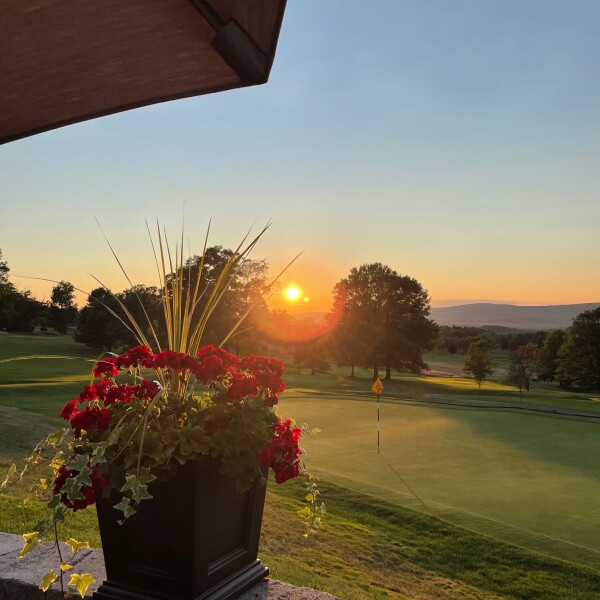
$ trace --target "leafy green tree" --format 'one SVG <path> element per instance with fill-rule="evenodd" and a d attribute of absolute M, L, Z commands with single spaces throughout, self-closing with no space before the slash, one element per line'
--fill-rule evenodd
<path fill-rule="evenodd" d="M 120 344 L 123 337 L 124 328 L 110 312 L 107 307 L 114 311 L 119 311 L 118 301 L 104 288 L 100 287 L 95 289 L 90 293 L 86 304 L 80 311 L 77 330 L 75 336 L 75 341 L 102 350 L 113 351 Z"/>
<path fill-rule="evenodd" d="M 566 337 L 566 332 L 562 330 L 555 330 L 548 333 L 540 350 L 539 371 L 538 376 L 541 381 L 554 381 L 556 378 L 556 374 L 559 364 L 559 353 Z"/>
<path fill-rule="evenodd" d="M 519 388 L 520 398 L 522 395 L 522 390 L 530 391 L 530 382 L 533 375 L 538 372 L 539 368 L 540 349 L 538 345 L 530 341 L 523 345 L 518 347 L 510 353 L 508 371 L 508 382 L 515 385 Z"/>
<path fill-rule="evenodd" d="M 356 307 L 346 302 L 346 289 L 343 281 L 335 285 L 333 291 L 333 305 L 326 318 L 330 333 L 327 338 L 329 353 L 334 362 L 338 366 L 351 366 L 351 377 L 355 378 L 355 367 L 366 363 L 366 353 L 370 346 L 368 323 L 360 318 L 360 314 Z"/>
<path fill-rule="evenodd" d="M 600 307 L 582 313 L 576 317 L 567 332 L 565 340 L 559 352 L 559 365 L 557 369 L 557 379 L 562 385 L 571 386 L 585 390 L 593 390 L 600 391 Z"/>
<path fill-rule="evenodd" d="M 300 342 L 296 344 L 293 353 L 294 361 L 298 368 L 307 368 L 311 370 L 312 376 L 317 372 L 322 372 L 327 371 L 330 365 L 328 357 L 327 345 L 322 337 L 317 339 L 304 342 Z"/>
<path fill-rule="evenodd" d="M 481 386 L 484 380 L 494 373 L 492 366 L 492 359 L 490 347 L 486 340 L 478 340 L 471 343 L 467 352 L 463 368 L 464 372 L 473 376 L 478 386 L 478 395 L 480 395 Z"/>
<path fill-rule="evenodd" d="M 92 347 L 112 351 L 124 346 L 131 346 L 136 344 L 135 336 L 115 315 L 127 323 L 129 322 L 121 303 L 133 317 L 156 351 L 158 346 L 154 340 L 154 330 L 160 344 L 165 344 L 165 335 L 163 323 L 160 317 L 162 309 L 160 294 L 155 287 L 140 285 L 136 285 L 131 288 L 115 295 L 103 288 L 97 288 L 91 292 L 87 303 L 80 312 L 77 332 L 74 340 Z"/>
<path fill-rule="evenodd" d="M 7 262 L 2 259 L 2 253 L 0 250 L 0 329 L 5 329 L 12 332 L 33 332 L 36 322 L 46 310 L 46 305 L 33 297 L 30 291 L 20 291 L 10 282 L 9 277 L 10 269 Z"/>
<path fill-rule="evenodd" d="M 437 334 L 437 326 L 428 317 L 430 310 L 429 296 L 418 281 L 410 277 L 400 275 L 389 267 L 380 263 L 372 263 L 353 268 L 347 278 L 340 281 L 333 292 L 343 297 L 343 309 L 346 315 L 345 327 L 340 330 L 340 335 L 346 336 L 346 342 L 356 345 L 355 354 L 364 365 L 373 367 L 373 378 L 379 377 L 379 368 L 386 368 L 386 378 L 391 378 L 391 369 L 419 372 L 427 367 L 422 358 L 423 351 L 432 347 Z"/>
<path fill-rule="evenodd" d="M 238 264 L 234 271 L 227 274 L 228 286 L 211 316 L 207 324 L 204 337 L 206 343 L 219 344 L 239 320 L 252 307 L 266 309 L 263 297 L 267 287 L 268 264 L 265 260 L 247 259 Z M 202 313 L 203 306 L 215 287 L 234 251 L 218 246 L 206 248 L 204 257 L 196 255 L 187 260 L 184 266 L 184 287 L 194 289 L 197 283 L 200 267 L 202 267 L 199 288 L 202 294 L 197 310 L 198 314 Z M 233 337 L 230 346 L 239 345 L 247 349 L 252 346 L 253 335 L 246 335 L 239 333 L 237 341 Z M 245 330 L 244 325 L 240 329 Z"/>
<path fill-rule="evenodd" d="M 61 281 L 53 287 L 51 295 L 50 314 L 50 323 L 58 332 L 65 333 L 68 325 L 76 319 L 78 312 L 75 304 L 74 287 L 70 282 L 65 281 Z"/>
<path fill-rule="evenodd" d="M 0 285 L 5 285 L 9 283 L 9 275 L 10 269 L 6 261 L 2 260 L 2 252 L 0 248 Z"/>
<path fill-rule="evenodd" d="M 16 290 L 13 285 L 9 280 L 9 275 L 10 269 L 7 262 L 2 259 L 2 252 L 0 249 L 0 329 L 7 328 L 14 310 L 15 296 Z"/>

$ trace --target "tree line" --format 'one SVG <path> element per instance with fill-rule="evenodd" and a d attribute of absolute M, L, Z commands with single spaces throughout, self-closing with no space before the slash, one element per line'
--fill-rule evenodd
<path fill-rule="evenodd" d="M 503 347 L 498 338 L 483 330 L 470 342 L 466 353 L 464 367 L 465 372 L 472 375 L 481 389 L 482 382 L 493 373 L 491 353 L 494 347 L 507 348 L 509 352 L 507 382 L 518 387 L 520 393 L 530 390 L 531 381 L 535 378 L 541 381 L 555 381 L 562 387 L 586 391 L 600 391 L 600 307 L 595 309 L 582 312 L 573 321 L 572 325 L 565 330 L 556 330 L 544 332 L 510 334 L 512 339 Z"/>
<path fill-rule="evenodd" d="M 430 297 L 419 281 L 380 263 L 365 264 L 354 268 L 333 287 L 333 306 L 326 318 L 325 333 L 305 342 L 275 339 L 257 325 L 262 320 L 293 323 L 292 317 L 284 312 L 271 310 L 263 299 L 269 283 L 267 261 L 246 259 L 234 273 L 227 289 L 210 318 L 204 341 L 217 345 L 251 308 L 250 316 L 227 345 L 237 354 L 273 352 L 292 355 L 297 365 L 315 372 L 327 369 L 332 364 L 350 368 L 349 376 L 354 376 L 356 367 L 372 368 L 373 379 L 383 374 L 389 380 L 393 371 L 419 373 L 428 368 L 422 353 L 435 348 L 465 354 L 465 371 L 473 375 L 480 385 L 491 373 L 491 350 L 499 348 L 509 351 L 509 379 L 521 389 L 528 389 L 532 377 L 579 389 L 600 389 L 600 309 L 585 312 L 578 316 L 567 331 L 503 332 L 474 327 L 438 326 L 430 319 Z M 126 324 L 130 315 L 139 323 L 149 340 L 156 334 L 159 345 L 165 343 L 162 321 L 162 289 L 146 285 L 137 285 L 115 294 L 102 287 L 92 290 L 83 309 L 78 311 L 75 305 L 73 284 L 62 280 L 53 287 L 49 302 L 38 301 L 29 291 L 19 291 L 9 279 L 10 270 L 0 251 L 0 330 L 31 332 L 37 326 L 64 332 L 72 325 L 77 341 L 101 350 L 115 351 L 134 344 L 136 339 Z M 206 249 L 204 256 L 192 256 L 184 266 L 184 287 L 195 288 L 200 270 L 203 289 L 202 302 L 209 297 L 232 251 L 218 245 Z M 171 280 L 164 283 L 168 295 Z"/>
<path fill-rule="evenodd" d="M 76 320 L 78 312 L 75 302 L 73 285 L 65 281 L 57 283 L 52 289 L 50 301 L 41 301 L 36 299 L 29 290 L 21 291 L 10 281 L 10 269 L 7 262 L 2 259 L 2 252 L 0 249 L 0 328 L 12 332 L 32 332 L 38 325 L 44 330 L 51 327 L 62 333 L 66 332 L 68 326 Z"/>
<path fill-rule="evenodd" d="M 330 326 L 325 328 L 327 332 L 316 339 L 301 341 L 280 340 L 273 338 L 257 325 L 266 315 L 270 321 L 294 321 L 286 312 L 270 310 L 263 298 L 268 286 L 268 265 L 264 260 L 244 260 L 234 273 L 227 289 L 210 318 L 205 339 L 206 343 L 218 344 L 252 306 L 250 316 L 228 345 L 238 354 L 272 351 L 292 355 L 298 366 L 310 368 L 312 372 L 325 369 L 332 363 L 350 367 L 352 376 L 356 366 L 372 368 L 374 378 L 384 372 L 389 379 L 393 369 L 418 373 L 428 368 L 423 359 L 423 352 L 433 348 L 439 329 L 429 317 L 430 300 L 427 292 L 418 281 L 380 263 L 366 264 L 355 268 L 333 288 L 334 305 L 326 318 Z M 100 350 L 114 351 L 135 343 L 135 337 L 126 324 L 130 315 L 139 323 L 149 340 L 156 333 L 159 345 L 165 342 L 162 328 L 162 295 L 161 288 L 139 284 L 116 294 L 102 287 L 92 290 L 84 307 L 78 312 L 75 306 L 73 285 L 62 281 L 53 288 L 51 302 L 41 302 L 33 298 L 30 292 L 19 292 L 8 279 L 9 267 L 4 261 L 0 267 L 0 309 L 1 313 L 0 328 L 12 331 L 32 331 L 36 325 L 54 327 L 63 333 L 70 324 L 75 328 L 75 340 Z M 232 251 L 219 246 L 207 248 L 204 256 L 192 256 L 184 266 L 184 287 L 194 289 L 200 269 L 204 301 L 209 297 Z M 171 283 L 166 280 L 167 295 Z"/>

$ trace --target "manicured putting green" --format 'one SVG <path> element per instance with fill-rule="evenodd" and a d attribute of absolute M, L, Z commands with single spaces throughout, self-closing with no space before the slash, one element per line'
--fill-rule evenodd
<path fill-rule="evenodd" d="M 382 403 L 381 454 L 377 455 L 376 402 L 301 395 L 292 389 L 280 403 L 280 412 L 321 429 L 321 433 L 305 441 L 308 465 L 325 479 L 425 512 L 431 513 L 479 532 L 578 563 L 600 568 L 600 422 L 486 409 L 480 410 L 403 405 Z"/>

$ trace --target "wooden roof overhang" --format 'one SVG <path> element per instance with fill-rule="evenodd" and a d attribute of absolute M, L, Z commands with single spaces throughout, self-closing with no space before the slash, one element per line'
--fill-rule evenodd
<path fill-rule="evenodd" d="M 274 57 L 286 0 L 94 0 L 0 0 L 0 144 L 70 124 L 160 102 L 267 82 Z"/>

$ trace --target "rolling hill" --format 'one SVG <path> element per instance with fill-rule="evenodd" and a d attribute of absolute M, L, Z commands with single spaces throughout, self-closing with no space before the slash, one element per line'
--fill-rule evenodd
<path fill-rule="evenodd" d="M 570 326 L 573 318 L 584 311 L 594 309 L 600 306 L 600 303 L 592 303 L 561 305 L 535 306 L 521 306 L 506 304 L 480 303 L 474 303 L 455 306 L 434 308 L 431 309 L 431 318 L 441 325 L 498 326 L 529 330 L 539 330 L 562 329 Z"/>

